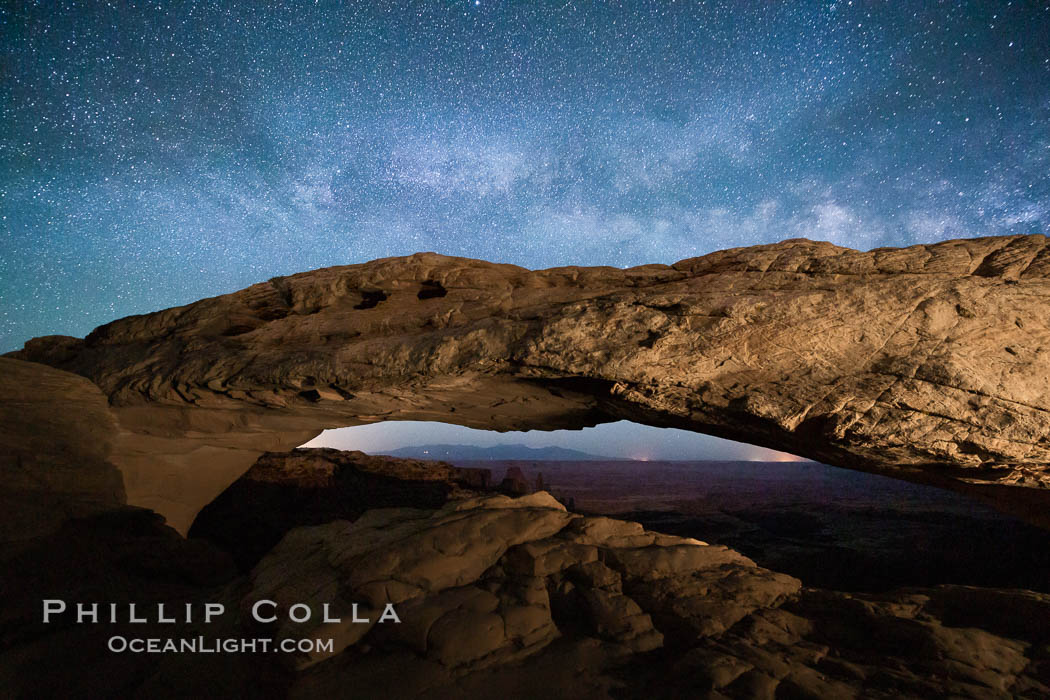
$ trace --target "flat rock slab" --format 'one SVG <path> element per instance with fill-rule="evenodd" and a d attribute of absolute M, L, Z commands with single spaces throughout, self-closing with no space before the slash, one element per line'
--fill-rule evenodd
<path fill-rule="evenodd" d="M 370 623 L 340 630 L 337 653 L 359 644 L 390 649 L 406 648 L 457 675 L 522 659 L 539 651 L 562 634 L 559 625 L 620 646 L 627 652 L 645 652 L 664 646 L 664 634 L 653 622 L 664 618 L 675 634 L 696 638 L 721 633 L 758 609 L 778 606 L 800 590 L 799 580 L 766 570 L 735 551 L 694 540 L 648 532 L 635 523 L 570 514 L 545 491 L 523 497 L 485 496 L 455 501 L 433 511 L 402 508 L 370 511 L 352 523 L 343 521 L 292 530 L 252 571 L 252 586 L 242 605 L 270 599 L 278 604 L 277 636 L 319 636 L 333 631 L 330 624 L 302 625 L 281 614 L 293 605 L 309 605 L 313 620 L 322 620 L 325 602 L 331 618 L 347 619 L 368 610 Z M 403 621 L 397 625 L 376 620 L 389 603 Z M 300 659 L 303 668 L 325 659 L 325 655 Z"/>

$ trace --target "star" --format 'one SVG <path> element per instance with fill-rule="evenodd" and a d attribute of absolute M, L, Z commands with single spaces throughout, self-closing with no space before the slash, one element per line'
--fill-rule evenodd
<path fill-rule="evenodd" d="M 967 1 L 954 8 L 803 2 L 785 6 L 731 3 L 487 4 L 484 13 L 436 3 L 395 5 L 316 3 L 300 7 L 233 0 L 223 3 L 190 2 L 181 12 L 160 3 L 123 10 L 114 3 L 41 4 L 5 10 L 4 138 L 0 143 L 0 351 L 14 350 L 35 334 L 82 335 L 112 318 L 179 305 L 307 269 L 429 250 L 537 267 L 571 264 L 629 266 L 800 236 L 864 248 L 932 241 L 961 234 L 1046 232 L 1050 207 L 1050 149 L 1045 148 L 1050 49 L 1003 37 L 1050 34 L 1050 11 Z"/>

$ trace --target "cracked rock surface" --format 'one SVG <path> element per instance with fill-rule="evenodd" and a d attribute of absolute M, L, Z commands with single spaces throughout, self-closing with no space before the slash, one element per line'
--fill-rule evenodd
<path fill-rule="evenodd" d="M 386 509 L 368 512 L 360 520 L 294 529 L 254 568 L 242 605 L 265 598 L 285 606 L 306 600 L 316 610 L 326 601 L 342 601 L 330 611 L 345 620 L 343 625 L 279 622 L 269 630 L 277 636 L 333 636 L 334 654 L 300 655 L 290 697 L 317 697 L 353 686 L 356 697 L 452 698 L 457 697 L 518 698 L 777 698 L 923 698 L 947 695 L 963 698 L 1045 697 L 1050 690 L 1050 596 L 1026 591 L 950 586 L 865 595 L 802 588 L 799 580 L 764 569 L 731 549 L 644 530 L 638 523 L 568 513 L 545 492 L 523 497 L 485 496 L 450 502 L 438 510 Z M 403 623 L 377 622 L 378 610 L 393 602 Z M 345 624 L 354 603 L 371 624 Z"/>
<path fill-rule="evenodd" d="M 681 627 L 685 636 L 700 638 L 719 634 L 758 609 L 777 605 L 799 591 L 799 580 L 761 568 L 735 551 L 695 540 L 648 532 L 636 523 L 571 514 L 545 491 L 522 497 L 484 496 L 454 501 L 435 511 L 402 508 L 373 510 L 353 522 L 340 521 L 292 530 L 251 572 L 252 586 L 243 603 L 272 599 L 281 611 L 294 604 L 305 604 L 320 613 L 325 602 L 342 601 L 328 610 L 333 618 L 353 619 L 355 610 L 373 624 L 342 624 L 334 652 L 338 653 L 361 643 L 389 652 L 407 648 L 428 664 L 438 664 L 453 677 L 532 656 L 561 636 L 561 626 L 622 649 L 623 653 L 648 652 L 664 646 L 664 635 L 654 624 L 654 618 L 669 620 L 668 628 Z M 332 623 L 305 626 L 285 619 L 274 632 L 278 637 L 330 635 Z M 392 603 L 404 621 L 398 624 L 376 622 L 379 613 Z M 303 669 L 327 657 L 315 656 L 299 660 Z"/>

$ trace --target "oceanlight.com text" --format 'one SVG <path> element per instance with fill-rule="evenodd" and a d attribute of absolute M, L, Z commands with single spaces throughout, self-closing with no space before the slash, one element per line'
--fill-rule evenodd
<path fill-rule="evenodd" d="M 303 653 L 334 653 L 334 639 L 287 639 L 275 640 L 271 638 L 236 638 L 214 639 L 201 636 L 188 638 L 154 638 L 126 637 L 117 635 L 110 638 L 107 644 L 109 651 L 117 653 Z"/>

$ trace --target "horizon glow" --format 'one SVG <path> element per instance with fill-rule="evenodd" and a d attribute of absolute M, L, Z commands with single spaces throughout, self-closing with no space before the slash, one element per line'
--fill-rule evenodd
<path fill-rule="evenodd" d="M 404 421 L 388 421 L 380 423 L 325 431 L 302 447 L 329 447 L 345 450 L 357 450 L 374 455 L 404 447 L 444 444 L 463 444 L 483 447 L 520 444 L 535 448 L 553 446 L 573 449 L 599 456 L 640 461 L 705 460 L 733 460 L 779 462 L 809 461 L 796 455 L 683 430 L 647 426 L 625 421 L 604 424 L 580 430 L 524 431 L 501 433 L 436 422 Z"/>

